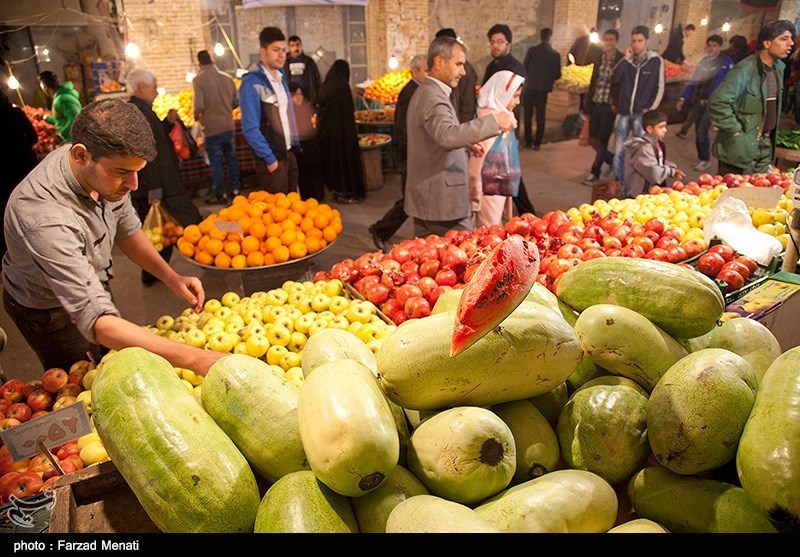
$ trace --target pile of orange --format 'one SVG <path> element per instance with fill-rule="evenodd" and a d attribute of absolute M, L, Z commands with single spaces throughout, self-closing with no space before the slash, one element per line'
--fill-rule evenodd
<path fill-rule="evenodd" d="M 266 266 L 282 263 L 316 253 L 335 240 L 342 230 L 342 221 L 339 211 L 313 198 L 302 200 L 297 192 L 271 194 L 262 190 L 252 192 L 246 197 L 240 194 L 234 198 L 231 205 L 207 217 L 198 224 L 185 227 L 183 236 L 176 242 L 181 254 L 201 264 L 223 268 L 241 268 Z M 236 232 L 221 230 L 216 224 L 222 222 L 235 223 L 239 226 Z"/>
<path fill-rule="evenodd" d="M 386 73 L 367 87 L 365 90 L 365 97 L 372 100 L 380 102 L 387 105 L 393 105 L 397 103 L 397 98 L 400 92 L 411 79 L 411 75 L 410 68 L 405 68 L 404 70 Z"/>

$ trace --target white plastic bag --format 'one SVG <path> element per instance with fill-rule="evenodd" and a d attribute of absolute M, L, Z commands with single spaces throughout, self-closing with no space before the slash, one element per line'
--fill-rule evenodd
<path fill-rule="evenodd" d="M 776 238 L 770 235 L 759 231 L 754 227 L 745 202 L 733 197 L 729 197 L 716 205 L 713 210 L 704 220 L 704 228 L 703 233 L 706 244 L 715 237 L 731 247 L 737 252 L 755 260 L 760 264 L 765 266 L 769 264 L 774 256 L 780 254 L 783 249 L 781 242 Z"/>

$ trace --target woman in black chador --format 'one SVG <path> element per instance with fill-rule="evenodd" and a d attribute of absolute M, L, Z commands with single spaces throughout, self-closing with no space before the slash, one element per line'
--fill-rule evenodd
<path fill-rule="evenodd" d="M 319 141 L 322 158 L 322 171 L 325 183 L 333 195 L 335 201 L 342 203 L 357 203 L 365 198 L 365 187 L 357 131 L 354 114 L 354 101 L 349 81 L 350 77 L 350 68 L 347 61 L 339 59 L 334 62 L 327 74 L 321 86 L 318 98 L 317 127 L 319 134 Z"/>

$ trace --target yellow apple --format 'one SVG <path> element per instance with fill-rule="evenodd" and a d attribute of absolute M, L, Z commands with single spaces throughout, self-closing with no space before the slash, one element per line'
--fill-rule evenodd
<path fill-rule="evenodd" d="M 312 313 L 308 313 L 303 315 L 299 318 L 294 321 L 294 325 L 295 331 L 304 334 L 308 334 L 311 326 L 317 318 L 316 314 Z"/>
<path fill-rule="evenodd" d="M 220 301 L 223 306 L 230 308 L 240 301 L 240 297 L 238 293 L 232 291 L 228 291 L 221 297 Z"/>
<path fill-rule="evenodd" d="M 758 231 L 768 234 L 772 236 L 777 236 L 776 226 L 772 223 L 766 223 L 756 227 Z"/>
<path fill-rule="evenodd" d="M 281 306 L 285 304 L 288 300 L 288 294 L 285 290 L 278 288 L 280 289 L 274 289 L 267 292 L 264 300 L 267 305 L 274 306 Z"/>
<path fill-rule="evenodd" d="M 78 438 L 77 443 L 77 447 L 79 451 L 88 444 L 92 442 L 102 442 L 99 436 L 96 431 L 92 431 L 92 432 Z"/>
<path fill-rule="evenodd" d="M 105 462 L 110 460 L 109 456 L 102 442 L 98 441 L 94 441 L 84 446 L 80 451 L 79 456 L 84 465 L 87 466 L 98 463 Z"/>
<path fill-rule="evenodd" d="M 325 288 L 324 293 L 330 297 L 337 296 L 341 295 L 344 289 L 343 282 L 339 279 L 332 279 L 325 284 Z"/>
<path fill-rule="evenodd" d="M 379 331 L 376 325 L 370 323 L 366 323 L 361 326 L 356 333 L 356 336 L 366 343 L 379 337 Z"/>
<path fill-rule="evenodd" d="M 282 317 L 287 315 L 287 308 L 284 306 L 273 306 L 269 308 L 269 318 L 263 321 L 266 323 L 274 323 L 278 317 Z"/>
<path fill-rule="evenodd" d="M 786 250 L 790 237 L 789 233 L 783 233 L 776 236 L 776 238 L 781 242 L 784 251 Z"/>
<path fill-rule="evenodd" d="M 301 389 L 303 384 L 304 378 L 302 368 L 298 367 L 294 367 L 289 369 L 284 372 L 283 377 L 290 383 L 299 389 Z"/>
<path fill-rule="evenodd" d="M 351 321 L 347 329 L 350 332 L 357 335 L 358 337 L 358 331 L 361 327 L 365 325 L 365 324 L 360 321 Z"/>
<path fill-rule="evenodd" d="M 91 389 L 93 381 L 98 371 L 98 367 L 94 369 L 90 370 L 83 376 L 82 384 L 85 390 L 89 390 Z"/>
<path fill-rule="evenodd" d="M 204 310 L 208 312 L 213 315 L 216 311 L 222 307 L 222 305 L 220 301 L 216 299 L 210 299 L 205 302 L 204 306 Z"/>
<path fill-rule="evenodd" d="M 244 344 L 246 353 L 257 358 L 262 358 L 267 352 L 270 346 L 270 340 L 265 334 L 255 333 L 248 337 Z"/>
<path fill-rule="evenodd" d="M 321 293 L 317 293 L 312 297 L 311 302 L 311 307 L 313 311 L 320 312 L 328 310 L 330 302 L 330 298 L 327 294 Z"/>
<path fill-rule="evenodd" d="M 291 351 L 296 352 L 301 352 L 303 349 L 307 341 L 307 337 L 304 333 L 297 331 L 293 331 L 288 345 L 287 346 Z"/>
<path fill-rule="evenodd" d="M 91 395 L 92 395 L 91 390 L 84 390 L 77 395 L 76 400 L 79 402 L 83 402 L 86 408 L 88 414 L 92 414 L 92 410 Z"/>
<path fill-rule="evenodd" d="M 172 316 L 168 315 L 161 315 L 156 322 L 156 326 L 158 330 L 163 331 L 171 330 L 175 325 L 175 320 Z"/>
<path fill-rule="evenodd" d="M 201 329 L 197 328 L 193 328 L 185 333 L 185 343 L 191 346 L 198 348 L 202 348 L 206 344 L 207 340 L 205 333 Z"/>
<path fill-rule="evenodd" d="M 272 323 L 267 328 L 266 336 L 271 346 L 280 346 L 285 347 L 288 345 L 291 338 L 291 331 L 286 327 L 276 323 Z"/>
<path fill-rule="evenodd" d="M 316 333 L 329 327 L 329 322 L 325 320 L 320 319 L 316 318 L 310 326 L 308 332 L 308 337 L 312 336 Z"/>
<path fill-rule="evenodd" d="M 245 309 L 241 315 L 245 324 L 248 324 L 255 321 L 261 324 L 262 320 L 262 312 L 261 308 L 252 306 Z"/>
<path fill-rule="evenodd" d="M 286 346 L 278 345 L 273 345 L 267 350 L 266 355 L 266 360 L 268 364 L 280 366 L 281 358 L 285 355 L 289 353 L 289 351 Z"/>
<path fill-rule="evenodd" d="M 286 370 L 292 367 L 301 367 L 302 357 L 300 353 L 290 351 L 282 356 L 279 362 L 280 367 Z"/>

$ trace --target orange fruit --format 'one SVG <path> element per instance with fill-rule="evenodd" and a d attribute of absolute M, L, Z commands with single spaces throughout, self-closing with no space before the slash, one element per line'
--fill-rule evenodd
<path fill-rule="evenodd" d="M 200 229 L 198 225 L 192 224 L 185 228 L 183 236 L 185 239 L 193 244 L 197 244 L 203 234 Z"/>
<path fill-rule="evenodd" d="M 260 219 L 263 213 L 263 208 L 259 206 L 251 205 L 249 209 L 248 208 L 247 216 L 254 219 Z"/>
<path fill-rule="evenodd" d="M 247 254 L 246 258 L 246 262 L 248 267 L 256 267 L 264 265 L 264 255 L 259 251 L 254 251 Z"/>
<path fill-rule="evenodd" d="M 237 242 L 227 241 L 224 248 L 225 253 L 231 257 L 241 254 L 241 245 Z"/>
<path fill-rule="evenodd" d="M 179 248 L 180 253 L 186 257 L 190 258 L 194 256 L 195 250 L 195 245 L 187 241 L 183 241 L 185 242 L 180 243 Z"/>
<path fill-rule="evenodd" d="M 272 217 L 274 222 L 279 223 L 287 219 L 289 214 L 288 209 L 278 206 L 276 206 L 270 209 L 270 213 Z"/>
<path fill-rule="evenodd" d="M 301 231 L 306 232 L 310 229 L 314 227 L 314 223 L 313 219 L 306 217 L 304 217 L 299 226 Z"/>
<path fill-rule="evenodd" d="M 227 242 L 231 242 L 240 243 L 241 241 L 241 236 L 237 233 L 228 233 L 225 240 Z"/>
<path fill-rule="evenodd" d="M 292 211 L 301 214 L 299 215 L 304 215 L 307 210 L 307 205 L 304 201 L 300 200 L 292 201 L 291 208 Z"/>
<path fill-rule="evenodd" d="M 232 206 L 227 209 L 227 216 L 228 220 L 233 221 L 237 221 L 244 216 L 244 212 L 242 208 L 238 206 Z"/>
<path fill-rule="evenodd" d="M 228 233 L 221 230 L 214 225 L 213 225 L 208 235 L 213 239 L 217 239 L 222 240 L 226 239 Z"/>
<path fill-rule="evenodd" d="M 288 209 L 291 207 L 292 200 L 288 198 L 288 196 L 282 193 L 280 193 L 275 203 L 276 207 Z"/>
<path fill-rule="evenodd" d="M 271 236 L 267 237 L 264 243 L 266 251 L 270 253 L 276 248 L 283 245 L 279 237 L 280 236 Z"/>
<path fill-rule="evenodd" d="M 264 254 L 264 265 L 266 266 L 275 264 L 276 262 L 273 255 L 270 253 L 266 253 L 268 254 Z"/>
<path fill-rule="evenodd" d="M 305 217 L 306 218 L 311 219 L 312 221 L 320 214 L 319 210 L 315 208 L 311 208 L 306 212 Z"/>
<path fill-rule="evenodd" d="M 207 235 L 203 235 L 198 242 L 196 246 L 197 251 L 198 250 L 205 251 L 206 249 L 207 243 L 211 238 Z"/>
<path fill-rule="evenodd" d="M 259 240 L 261 240 L 265 238 L 267 234 L 267 227 L 262 222 L 258 221 L 254 221 L 251 225 L 249 230 L 249 234 Z"/>
<path fill-rule="evenodd" d="M 289 249 L 286 245 L 282 245 L 275 248 L 271 253 L 276 263 L 282 263 L 288 261 L 290 256 Z"/>
<path fill-rule="evenodd" d="M 305 239 L 305 243 L 307 248 L 308 253 L 311 254 L 315 253 L 321 249 L 321 245 L 320 238 L 310 236 Z"/>
<path fill-rule="evenodd" d="M 281 223 L 281 228 L 282 226 L 283 231 L 291 230 L 293 231 L 297 229 L 297 223 L 290 219 L 287 219 Z"/>
<path fill-rule="evenodd" d="M 218 216 L 220 220 L 230 220 L 228 214 L 229 216 L 229 208 L 224 208 L 219 211 Z"/>
<path fill-rule="evenodd" d="M 214 257 L 210 255 L 207 251 L 197 250 L 194 256 L 195 261 L 203 265 L 212 265 L 214 262 Z"/>
<path fill-rule="evenodd" d="M 316 228 L 323 229 L 328 226 L 330 222 L 330 217 L 326 214 L 319 214 L 314 220 L 314 224 Z"/>
<path fill-rule="evenodd" d="M 205 246 L 205 250 L 213 257 L 222 252 L 225 246 L 220 239 L 213 238 L 209 239 Z"/>
<path fill-rule="evenodd" d="M 273 223 L 266 226 L 266 237 L 279 237 L 283 233 L 284 229 L 279 223 Z"/>
<path fill-rule="evenodd" d="M 297 237 L 297 241 L 305 242 L 306 234 L 301 231 L 297 230 L 299 231 L 295 231 Z"/>
<path fill-rule="evenodd" d="M 289 252 L 291 259 L 297 259 L 306 256 L 308 252 L 307 247 L 305 243 L 300 241 L 296 241 L 291 243 L 289 247 Z"/>
<path fill-rule="evenodd" d="M 286 197 L 290 202 L 299 201 L 301 200 L 300 194 L 296 191 L 291 191 L 293 192 L 287 192 Z"/>
<path fill-rule="evenodd" d="M 312 228 L 305 232 L 307 237 L 311 237 L 322 238 L 323 236 L 323 231 L 317 228 Z"/>
<path fill-rule="evenodd" d="M 280 235 L 280 239 L 281 243 L 285 246 L 289 246 L 291 244 L 296 241 L 297 237 L 296 232 L 292 230 L 286 230 Z"/>
<path fill-rule="evenodd" d="M 337 234 L 334 228 L 330 226 L 328 226 L 323 229 L 323 237 L 327 242 L 331 242 L 336 239 L 337 235 Z"/>
<path fill-rule="evenodd" d="M 253 252 L 259 251 L 260 243 L 259 239 L 252 235 L 248 235 L 242 239 L 241 250 L 244 255 L 247 255 Z"/>
<path fill-rule="evenodd" d="M 320 203 L 318 206 L 319 211 L 323 213 L 329 213 L 333 210 L 331 206 L 325 203 Z"/>
<path fill-rule="evenodd" d="M 248 216 L 244 216 L 237 221 L 242 230 L 242 234 L 249 234 L 249 229 L 253 222 L 252 218 Z"/>
<path fill-rule="evenodd" d="M 247 260 L 246 256 L 242 254 L 238 254 L 231 258 L 231 268 L 243 268 L 247 267 Z"/>
<path fill-rule="evenodd" d="M 319 206 L 319 201 L 315 198 L 309 198 L 305 200 L 305 203 L 308 209 L 313 209 Z"/>
<path fill-rule="evenodd" d="M 337 234 L 341 232 L 343 228 L 342 221 L 339 219 L 335 219 L 331 221 L 330 226 L 333 227 Z"/>
<path fill-rule="evenodd" d="M 197 225 L 199 230 L 203 234 L 208 234 L 211 230 L 213 226 L 213 220 L 208 217 L 202 221 Z"/>
<path fill-rule="evenodd" d="M 239 195 L 235 196 L 232 202 L 232 205 L 236 207 L 245 207 L 249 205 L 248 199 L 243 195 L 239 194 Z"/>
<path fill-rule="evenodd" d="M 267 211 L 265 212 L 264 212 L 261 218 L 262 221 L 264 225 L 268 225 L 274 222 L 274 221 L 271 214 Z"/>
<path fill-rule="evenodd" d="M 301 223 L 303 219 L 303 215 L 297 212 L 293 211 L 289 214 L 288 222 L 294 222 L 297 226 Z"/>
<path fill-rule="evenodd" d="M 224 268 L 229 268 L 231 264 L 231 258 L 226 252 L 221 252 L 216 255 L 214 259 L 214 263 L 217 267 Z"/>

